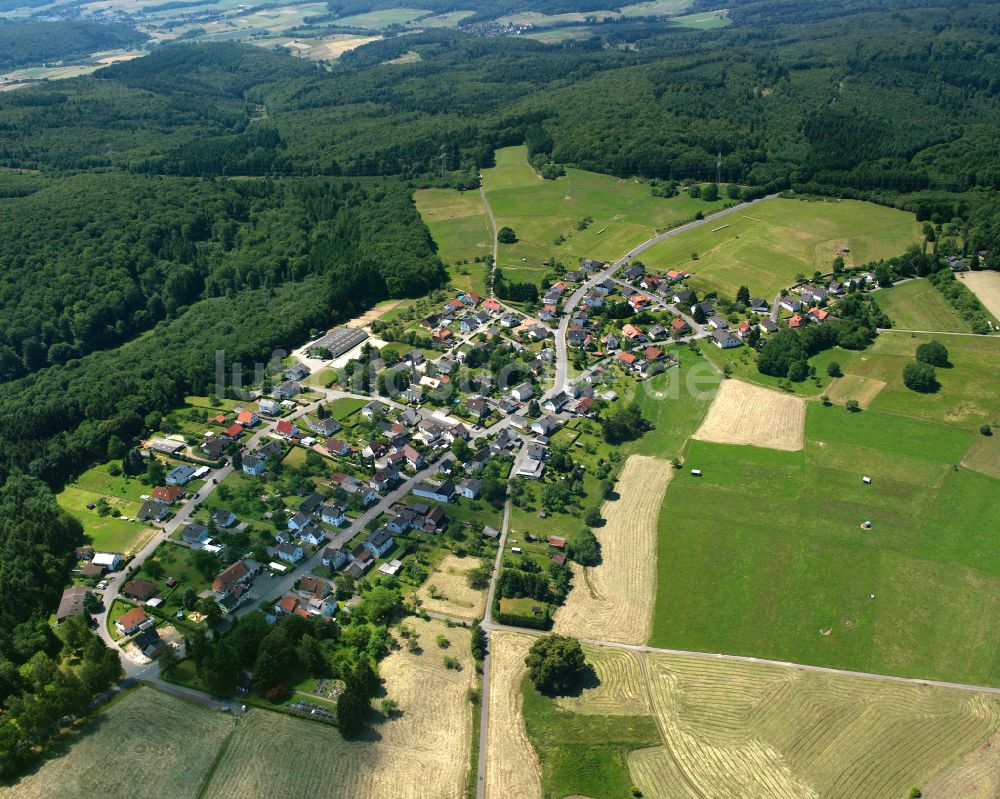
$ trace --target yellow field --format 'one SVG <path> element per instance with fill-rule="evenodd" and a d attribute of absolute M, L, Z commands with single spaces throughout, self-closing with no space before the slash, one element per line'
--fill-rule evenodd
<path fill-rule="evenodd" d="M 621 649 L 584 645 L 586 660 L 594 668 L 599 681 L 596 687 L 584 689 L 579 696 L 558 697 L 557 701 L 560 706 L 573 712 L 600 715 L 645 715 L 649 713 L 646 689 L 638 654 Z"/>
<path fill-rule="evenodd" d="M 632 455 L 625 463 L 617 484 L 620 499 L 603 503 L 602 514 L 607 523 L 594 531 L 602 546 L 602 562 L 596 567 L 583 568 L 573 563 L 574 586 L 564 605 L 557 610 L 554 617 L 555 632 L 586 638 L 629 643 L 645 643 L 651 632 L 652 614 L 656 588 L 657 523 L 661 502 L 674 471 L 667 462 L 651 457 Z"/>
<path fill-rule="evenodd" d="M 718 443 L 750 445 L 783 450 L 800 450 L 804 445 L 805 403 L 799 398 L 734 379 L 722 381 L 717 395 L 705 419 L 692 438 Z"/>
<path fill-rule="evenodd" d="M 417 592 L 422 608 L 430 612 L 434 612 L 465 619 L 476 620 L 482 618 L 486 601 L 486 590 L 478 590 L 469 587 L 466 575 L 484 562 L 480 559 L 471 557 L 461 558 L 454 555 L 448 555 L 431 574 Z M 432 586 L 443 598 L 436 599 L 431 596 Z"/>
<path fill-rule="evenodd" d="M 303 795 L 330 799 L 420 799 L 428 796 L 457 799 L 464 796 L 472 729 L 472 709 L 466 694 L 476 678 L 470 652 L 470 633 L 464 628 L 447 628 L 443 622 L 414 619 L 407 623 L 418 633 L 424 652 L 415 655 L 404 648 L 393 653 L 380 665 L 387 696 L 399 702 L 400 717 L 376 725 L 365 740 L 347 742 L 332 727 L 261 711 L 252 711 L 221 758 L 203 797 L 266 796 L 270 799 L 302 799 Z M 442 651 L 433 643 L 437 634 L 444 634 L 452 641 L 448 653 L 462 662 L 461 672 L 444 668 Z"/>
<path fill-rule="evenodd" d="M 629 764 L 635 783 L 652 799 L 710 796 L 722 799 L 763 795 L 772 799 L 815 797 L 874 799 L 906 796 L 911 786 L 923 784 L 994 732 L 1000 722 L 1000 700 L 966 692 L 817 673 L 765 665 L 650 655 L 647 664 L 652 703 L 666 746 L 632 753 Z"/>
<path fill-rule="evenodd" d="M 980 301 L 994 316 L 1000 319 L 1000 272 L 990 271 L 959 273 L 958 277 L 968 288 L 974 292 Z"/>
<path fill-rule="evenodd" d="M 2 790 L 3 796 L 12 799 L 42 799 L 99 796 L 105 799 L 138 799 L 142 797 L 173 797 L 177 799 L 195 799 L 219 748 L 234 729 L 234 719 L 148 688 L 141 688 L 130 692 L 113 703 L 64 754 L 48 760 L 36 771 Z"/>
<path fill-rule="evenodd" d="M 490 637 L 490 697 L 487 750 L 486 796 L 490 799 L 527 799 L 541 796 L 541 790 L 538 761 L 533 748 L 526 734 L 521 709 L 523 699 L 520 687 L 526 671 L 524 659 L 533 640 L 531 636 L 495 631 Z"/>
<path fill-rule="evenodd" d="M 950 766 L 922 787 L 923 799 L 996 799 L 1000 794 L 1000 733 L 994 733 L 988 740 Z"/>
<path fill-rule="evenodd" d="M 861 408 L 868 408 L 870 404 L 887 385 L 885 381 L 874 378 L 851 374 L 847 374 L 832 381 L 826 393 L 835 404 L 843 404 L 852 399 L 857 400 Z"/>

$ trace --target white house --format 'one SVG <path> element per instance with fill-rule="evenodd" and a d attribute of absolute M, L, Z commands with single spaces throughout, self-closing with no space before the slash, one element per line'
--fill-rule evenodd
<path fill-rule="evenodd" d="M 290 543 L 286 543 L 277 547 L 278 556 L 284 560 L 293 563 L 297 563 L 304 557 L 304 553 L 300 545 Z"/>
<path fill-rule="evenodd" d="M 511 397 L 516 400 L 522 402 L 530 400 L 534 393 L 534 387 L 531 383 L 525 382 L 512 389 L 510 393 Z"/>

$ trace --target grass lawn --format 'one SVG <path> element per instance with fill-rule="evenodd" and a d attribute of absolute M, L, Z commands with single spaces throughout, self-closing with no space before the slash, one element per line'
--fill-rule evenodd
<path fill-rule="evenodd" d="M 643 254 L 644 263 L 655 269 L 684 269 L 693 273 L 690 284 L 700 291 L 715 291 L 732 298 L 740 285 L 747 285 L 752 295 L 766 298 L 770 302 L 778 290 L 793 283 L 796 273 L 810 275 L 816 270 L 829 271 L 841 248 L 848 245 L 850 252 L 845 258 L 849 266 L 901 254 L 910 244 L 919 241 L 919 227 L 912 214 L 860 201 L 808 201 L 779 198 L 756 204 L 745 213 L 729 216 L 717 226 L 704 225 L 652 247 Z M 692 253 L 698 253 L 698 260 L 692 260 Z"/>
<path fill-rule="evenodd" d="M 553 181 L 543 180 L 527 163 L 525 146 L 502 148 L 496 152 L 496 166 L 483 171 L 483 184 L 499 227 L 511 226 L 520 240 L 514 244 L 500 245 L 499 263 L 511 280 L 540 279 L 548 270 L 541 261 L 551 258 L 561 261 L 570 269 L 575 268 L 580 258 L 591 257 L 610 261 L 621 257 L 633 246 L 686 219 L 692 219 L 698 210 L 707 213 L 722 206 L 725 202 L 710 203 L 682 194 L 670 199 L 652 197 L 649 185 L 643 182 L 568 168 L 565 176 Z M 585 230 L 577 230 L 577 223 L 587 217 L 594 219 Z M 566 239 L 560 246 L 553 243 L 558 235 Z"/>
<path fill-rule="evenodd" d="M 146 525 L 135 522 L 129 522 L 110 516 L 100 516 L 96 510 L 90 510 L 85 506 L 95 502 L 103 496 L 124 515 L 133 519 L 141 503 L 122 499 L 109 495 L 92 492 L 70 485 L 56 496 L 58 504 L 81 523 L 90 544 L 97 550 L 123 553 L 136 551 L 154 531 Z"/>
<path fill-rule="evenodd" d="M 686 463 L 703 471 L 699 479 L 682 470 L 669 486 L 659 521 L 660 548 L 658 590 L 651 643 L 658 646 L 749 655 L 883 673 L 987 684 L 1000 684 L 999 634 L 981 621 L 1000 610 L 1000 554 L 990 539 L 1000 512 L 1000 480 L 955 467 L 977 434 L 939 423 L 872 411 L 850 414 L 841 407 L 809 403 L 804 452 L 786 452 L 692 441 L 688 446 Z M 873 484 L 863 485 L 861 475 L 871 475 Z M 873 522 L 871 531 L 860 528 L 865 519 Z"/>
<path fill-rule="evenodd" d="M 560 707 L 555 699 L 540 694 L 526 675 L 521 686 L 523 701 L 522 711 L 527 734 L 539 758 L 542 788 L 545 796 L 586 796 L 595 799 L 617 799 L 631 795 L 632 783 L 628 767 L 628 756 L 633 750 L 662 745 L 654 718 L 647 715 L 601 715 L 571 712 Z"/>
<path fill-rule="evenodd" d="M 969 324 L 959 316 L 938 290 L 926 279 L 917 279 L 892 287 L 878 290 L 873 295 L 880 307 L 889 317 L 897 328 L 931 331 L 960 332 L 972 332 Z"/>
<path fill-rule="evenodd" d="M 131 603 L 118 599 L 116 599 L 109 610 L 107 620 L 107 627 L 109 632 L 113 639 L 117 640 L 123 637 L 119 632 L 117 628 L 116 623 L 119 619 L 136 606 Z"/>
<path fill-rule="evenodd" d="M 438 255 L 448 267 L 452 283 L 460 289 L 474 291 L 481 294 L 485 294 L 487 265 L 483 260 L 476 264 L 475 259 L 491 257 L 493 236 L 485 208 L 478 191 L 460 191 L 449 189 L 420 189 L 414 193 L 415 203 L 438 248 Z"/>
<path fill-rule="evenodd" d="M 168 541 L 158 546 L 152 558 L 145 563 L 139 573 L 141 577 L 157 584 L 163 596 L 168 590 L 165 584 L 166 579 L 173 577 L 178 581 L 171 598 L 175 595 L 179 599 L 183 594 L 185 588 L 192 587 L 197 594 L 209 589 L 216 573 L 223 569 L 224 564 L 216 559 L 212 562 L 213 567 L 210 577 L 207 568 L 204 574 L 196 565 L 199 551 Z M 163 566 L 164 574 L 162 578 L 153 578 L 147 568 L 151 559 Z M 170 607 L 178 603 L 171 602 L 166 603 Z M 203 556 L 208 553 L 199 553 Z"/>

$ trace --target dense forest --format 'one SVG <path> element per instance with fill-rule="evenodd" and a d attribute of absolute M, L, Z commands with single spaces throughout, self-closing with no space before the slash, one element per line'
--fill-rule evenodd
<path fill-rule="evenodd" d="M 593 38 L 552 46 L 522 38 L 481 38 L 454 29 L 391 37 L 346 54 L 331 69 L 278 52 L 230 43 L 160 46 L 152 56 L 100 69 L 93 76 L 0 93 L 0 208 L 0 481 L 0 621 L 0 690 L 11 696 L 67 678 L 41 662 L 34 678 L 24 662 L 35 651 L 57 657 L 59 645 L 38 621 L 57 601 L 79 531 L 56 511 L 50 491 L 105 454 L 112 435 L 129 442 L 150 429 L 186 395 L 212 389 L 218 350 L 227 364 L 250 366 L 385 297 L 417 296 L 443 284 L 446 274 L 411 198 L 414 186 L 473 185 L 498 146 L 527 143 L 532 157 L 624 176 L 714 180 L 720 152 L 723 182 L 741 182 L 748 197 L 784 189 L 869 199 L 914 210 L 920 219 L 956 225 L 963 250 L 987 249 L 986 267 L 1000 268 L 1000 144 L 995 132 L 1000 100 L 1000 7 L 971 0 L 855 0 L 824 4 L 787 0 L 732 0 L 732 26 L 702 33 L 642 22 L 597 26 Z M 787 336 L 764 359 L 782 374 L 825 341 Z M 852 344 L 881 323 L 874 308 L 859 301 L 853 316 L 832 330 Z M 497 3 L 432 0 L 420 5 L 433 12 L 457 9 L 497 14 Z M 509 9 L 591 10 L 588 4 L 510 0 Z M 385 4 L 330 0 L 330 14 L 343 15 Z M 536 289 L 499 280 L 507 297 Z M 36 730 L 54 710 L 36 713 L 22 708 Z M 408 50 L 420 55 L 418 62 L 386 64 Z M 956 306 L 967 301 L 946 285 L 941 290 Z M 108 677 L 97 665 L 90 688 Z M 18 59 L 16 44 L 0 52 Z M 448 174 L 440 175 L 442 145 Z"/>
<path fill-rule="evenodd" d="M 19 67 L 80 58 L 102 50 L 111 50 L 134 45 L 147 39 L 147 35 L 133 28 L 121 24 L 107 25 L 89 21 L 40 21 L 36 22 L 2 21 L 0 25 L 0 71 Z"/>

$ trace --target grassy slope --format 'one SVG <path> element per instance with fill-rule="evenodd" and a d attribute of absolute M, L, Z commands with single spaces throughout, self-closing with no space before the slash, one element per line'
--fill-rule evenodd
<path fill-rule="evenodd" d="M 692 286 L 703 291 L 717 291 L 732 297 L 740 285 L 748 285 L 753 296 L 762 296 L 770 301 L 778 290 L 793 283 L 796 273 L 812 274 L 814 270 L 828 271 L 841 247 L 849 245 L 848 265 L 865 263 L 880 258 L 901 254 L 908 245 L 918 240 L 919 229 L 911 214 L 859 201 L 809 202 L 780 198 L 756 204 L 748 213 L 726 218 L 724 229 L 706 225 L 657 245 L 645 253 L 644 262 L 658 269 L 681 268 L 693 272 Z M 698 261 L 691 260 L 692 253 L 699 253 Z"/>
<path fill-rule="evenodd" d="M 650 187 L 642 182 L 568 168 L 566 176 L 554 181 L 543 181 L 526 162 L 526 150 L 523 146 L 500 149 L 496 154 L 496 167 L 483 171 L 483 182 L 498 225 L 512 227 L 519 238 L 518 244 L 500 246 L 500 265 L 514 279 L 529 280 L 540 279 L 546 270 L 541 264 L 544 259 L 553 257 L 573 269 L 581 258 L 591 257 L 612 261 L 657 232 L 693 217 L 698 210 L 708 213 L 724 204 L 691 199 L 685 194 L 669 199 L 651 197 Z M 594 220 L 585 231 L 576 231 L 576 224 L 587 215 Z M 553 242 L 558 235 L 566 236 L 566 241 L 557 247 Z"/>
<path fill-rule="evenodd" d="M 896 328 L 952 332 L 971 332 L 971 328 L 954 310 L 932 284 L 925 280 L 914 280 L 886 289 L 879 290 L 875 295 L 878 304 L 889 317 Z"/>
<path fill-rule="evenodd" d="M 480 194 L 476 191 L 461 192 L 449 189 L 423 189 L 415 192 L 414 198 L 417 208 L 428 228 L 438 248 L 438 255 L 448 267 L 452 282 L 459 288 L 485 293 L 487 264 L 474 262 L 476 257 L 484 258 L 492 255 L 492 231 Z"/>

